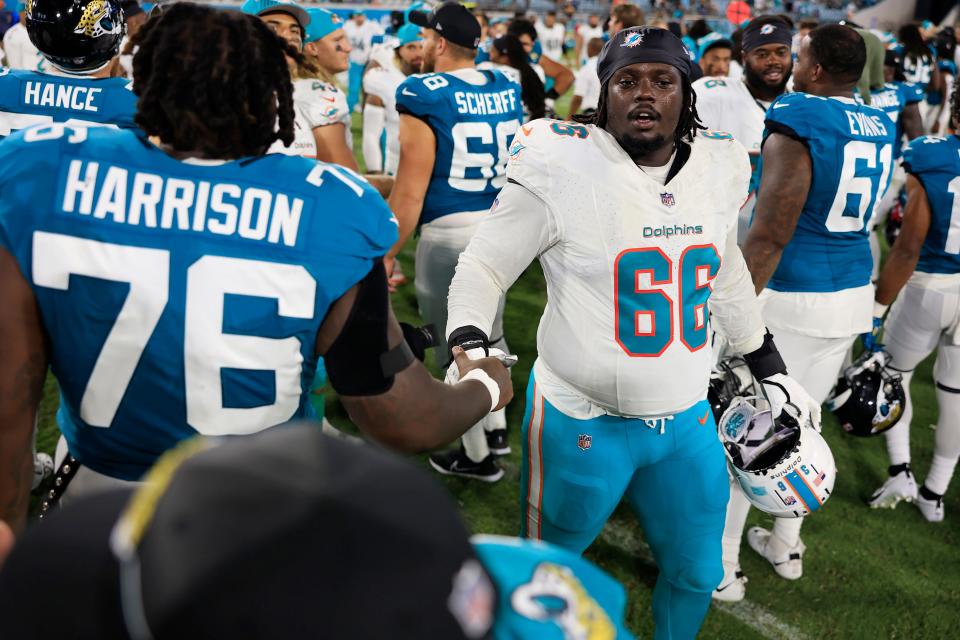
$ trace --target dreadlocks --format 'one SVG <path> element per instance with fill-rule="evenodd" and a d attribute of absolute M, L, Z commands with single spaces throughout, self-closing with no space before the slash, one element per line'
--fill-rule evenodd
<path fill-rule="evenodd" d="M 681 115 L 674 133 L 674 146 L 679 146 L 683 141 L 692 142 L 698 130 L 707 130 L 701 122 L 696 107 L 696 94 L 693 90 L 690 80 L 686 76 L 682 76 L 683 105 L 681 111 Z M 601 87 L 597 108 L 592 114 L 582 115 L 574 115 L 573 120 L 582 124 L 593 124 L 600 128 L 605 128 L 607 123 L 607 100 L 609 81 L 604 83 Z"/>
<path fill-rule="evenodd" d="M 176 3 L 146 23 L 137 35 L 138 51 L 134 58 L 134 92 L 138 97 L 136 122 L 147 134 L 157 137 L 177 151 L 197 151 L 210 157 L 228 159 L 262 154 L 276 138 L 288 145 L 294 140 L 293 88 L 285 55 L 299 63 L 303 57 L 257 18 L 238 12 L 217 10 L 190 3 Z"/>

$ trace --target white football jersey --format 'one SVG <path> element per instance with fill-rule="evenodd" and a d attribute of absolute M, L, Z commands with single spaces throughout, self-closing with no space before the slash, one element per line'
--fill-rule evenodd
<path fill-rule="evenodd" d="M 335 85 L 317 79 L 301 78 L 294 81 L 295 133 L 294 143 L 289 147 L 285 147 L 279 139 L 269 148 L 268 153 L 278 153 L 316 158 L 317 154 L 316 142 L 313 133 L 313 128 L 340 123 L 345 124 L 347 146 L 352 148 L 352 139 L 350 127 L 350 114 L 344 92 Z"/>
<path fill-rule="evenodd" d="M 743 80 L 727 78 L 703 77 L 692 83 L 697 96 L 697 109 L 701 122 L 710 129 L 729 132 L 745 147 L 750 155 L 751 165 L 755 170 L 759 162 L 765 124 L 765 115 L 770 103 L 764 103 L 753 97 Z M 740 235 L 743 240 L 754 210 L 756 195 L 751 189 L 750 196 L 741 213 L 741 224 Z M 756 189 L 758 185 L 753 183 L 752 188 Z"/>
<path fill-rule="evenodd" d="M 3 38 L 3 50 L 6 60 L 6 66 L 10 68 L 44 72 L 48 70 L 48 63 L 30 39 L 24 23 L 20 22 L 6 31 Z"/>
<path fill-rule="evenodd" d="M 555 61 L 562 61 L 563 51 L 563 47 L 566 37 L 566 27 L 558 21 L 552 27 L 548 27 L 542 22 L 537 22 L 535 26 L 541 46 L 543 55 Z"/>
<path fill-rule="evenodd" d="M 520 128 L 511 147 L 506 176 L 545 203 L 548 233 L 536 250 L 547 281 L 548 301 L 538 329 L 537 383 L 556 383 L 557 393 L 543 388 L 552 401 L 564 388 L 610 414 L 626 416 L 663 416 L 682 411 L 705 397 L 712 363 L 707 301 L 723 303 L 722 315 L 729 316 L 732 307 L 748 321 L 739 322 L 735 342 L 756 341 L 762 333 L 759 310 L 740 251 L 730 240 L 739 209 L 747 193 L 751 169 L 745 149 L 727 133 L 701 132 L 689 147 L 689 159 L 665 185 L 639 168 L 612 136 L 600 128 L 539 119 Z M 466 254 L 484 251 L 484 224 Z M 734 295 L 740 296 L 736 305 L 729 304 Z M 456 315 L 451 301 L 451 323 Z"/>
<path fill-rule="evenodd" d="M 396 108 L 396 91 L 407 77 L 393 64 L 392 59 L 388 66 L 376 67 L 367 71 L 363 78 L 363 89 L 366 94 L 376 96 L 383 102 L 385 113 L 386 154 L 384 164 L 385 172 L 390 175 L 395 175 L 398 166 L 400 146 L 399 141 L 399 114 Z"/>

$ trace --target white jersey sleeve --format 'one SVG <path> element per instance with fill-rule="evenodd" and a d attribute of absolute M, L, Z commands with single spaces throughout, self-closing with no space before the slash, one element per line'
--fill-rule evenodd
<path fill-rule="evenodd" d="M 490 335 L 500 299 L 535 258 L 559 240 L 557 220 L 543 201 L 530 191 L 516 183 L 508 183 L 498 195 L 489 214 L 479 225 L 467 248 L 461 255 L 449 290 L 447 336 L 459 327 L 472 325 Z"/>
<path fill-rule="evenodd" d="M 392 79 L 388 71 L 383 67 L 369 69 L 363 76 L 363 90 L 365 94 L 377 96 L 386 105 L 394 104 L 397 85 Z"/>
<path fill-rule="evenodd" d="M 311 129 L 343 122 L 344 114 L 350 116 L 345 93 L 334 85 L 318 80 L 298 80 L 297 85 L 297 107 L 305 122 Z"/>

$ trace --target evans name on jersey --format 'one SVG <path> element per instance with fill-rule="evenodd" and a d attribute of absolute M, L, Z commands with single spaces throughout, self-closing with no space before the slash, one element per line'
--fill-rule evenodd
<path fill-rule="evenodd" d="M 833 292 L 869 285 L 872 269 L 872 258 L 868 241 L 869 221 L 890 180 L 896 127 L 890 117 L 881 110 L 844 98 L 826 98 L 803 93 L 787 93 L 777 99 L 767 112 L 765 138 L 774 132 L 799 140 L 808 149 L 812 167 L 812 180 L 794 235 L 785 248 L 776 270 L 767 285 L 771 290 L 788 292 Z"/>

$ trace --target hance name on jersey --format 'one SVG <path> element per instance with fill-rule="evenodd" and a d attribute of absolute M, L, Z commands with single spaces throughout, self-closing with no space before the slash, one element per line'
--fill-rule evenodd
<path fill-rule="evenodd" d="M 226 236 L 238 235 L 243 238 L 295 247 L 304 203 L 303 199 L 252 187 L 242 188 L 236 184 L 189 180 L 130 170 L 117 166 L 100 167 L 100 163 L 75 159 L 70 161 L 61 201 L 62 212 L 116 223 L 182 231 L 206 232 Z M 98 175 L 104 176 L 98 188 Z"/>
<path fill-rule="evenodd" d="M 871 94 L 871 106 L 877 108 L 881 109 L 900 106 L 900 100 L 898 93 L 895 89 L 889 89 L 880 92 Z"/>
<path fill-rule="evenodd" d="M 846 111 L 846 113 L 851 134 L 857 136 L 865 136 L 878 137 L 887 135 L 887 131 L 879 116 L 869 115 L 862 113 Z"/>
<path fill-rule="evenodd" d="M 90 112 L 99 112 L 99 107 L 94 101 L 104 89 L 78 85 L 74 85 L 33 81 L 26 81 L 24 85 L 23 104 L 28 105 L 55 108 L 60 108 Z"/>
<path fill-rule="evenodd" d="M 517 98 L 515 89 L 509 89 L 491 93 L 468 92 L 457 91 L 454 95 L 459 114 L 483 115 L 494 114 L 514 113 L 517 108 Z"/>

